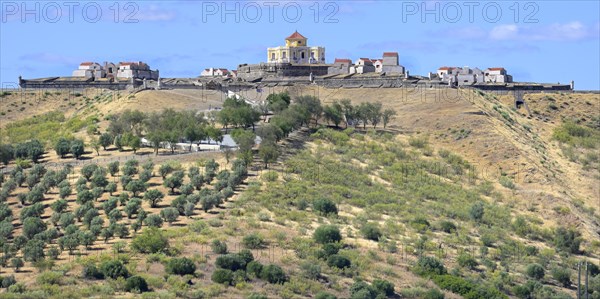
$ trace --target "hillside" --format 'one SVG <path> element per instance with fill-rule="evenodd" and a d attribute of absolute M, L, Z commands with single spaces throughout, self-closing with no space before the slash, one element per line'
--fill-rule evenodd
<path fill-rule="evenodd" d="M 267 170 L 256 154 L 247 174 L 219 153 L 182 158 L 159 155 L 145 169 L 152 173 L 147 185 L 166 195 L 157 207 L 144 200 L 140 207 L 149 215 L 157 215 L 170 206 L 188 211 L 161 227 L 170 249 L 152 254 L 134 249 L 131 244 L 149 226 L 142 222 L 135 232 L 132 227 L 139 215 L 108 216 L 104 209 L 112 195 L 104 191 L 89 204 L 97 209 L 101 228 L 128 227 L 128 232 L 94 240 L 88 245 L 62 250 L 50 260 L 50 248 L 64 247 L 58 241 L 46 246 L 46 262 L 28 262 L 17 272 L 6 257 L 0 276 L 14 276 L 18 283 L 5 295 L 15 297 L 133 296 L 123 278 L 95 280 L 81 273 L 92 264 L 100 268 L 115 257 L 123 262 L 128 272 L 144 278 L 152 292 L 139 295 L 143 297 L 232 298 L 262 298 L 304 298 L 325 292 L 340 298 L 383 292 L 383 281 L 394 283 L 396 298 L 526 298 L 576 297 L 576 262 L 584 260 L 600 265 L 600 182 L 598 149 L 600 145 L 600 98 L 598 94 L 526 94 L 530 116 L 525 107 L 514 109 L 512 96 L 461 90 L 448 91 L 393 89 L 326 89 L 315 86 L 299 87 L 289 86 L 240 93 L 250 100 L 263 100 L 269 93 L 287 91 L 293 99 L 306 94 L 318 97 L 324 106 L 347 98 L 354 104 L 378 101 L 398 114 L 387 126 L 347 128 L 304 127 L 278 143 L 282 155 Z M 107 116 L 130 109 L 154 113 L 170 107 L 176 110 L 204 110 L 224 104 L 222 93 L 181 90 L 161 91 L 144 91 L 134 94 L 91 91 L 87 96 L 64 92 L 35 94 L 4 94 L 0 103 L 2 141 L 15 141 L 28 129 L 53 140 L 43 124 L 51 123 L 64 133 L 87 139 L 86 128 L 93 124 L 102 133 L 110 125 Z M 223 270 L 215 240 L 225 243 L 233 254 L 247 247 L 259 263 L 279 265 L 288 278 L 285 283 L 268 283 L 272 279 L 246 267 L 236 271 L 230 286 L 214 283 L 214 273 Z M 3 206 L 12 212 L 13 235 L 4 240 L 4 255 L 23 257 L 26 246 L 12 247 L 25 228 L 19 216 L 33 205 L 20 203 L 34 185 L 23 184 L 11 191 Z M 183 198 L 179 186 L 172 195 L 159 172 L 165 162 L 174 168 L 185 172 L 184 185 L 192 182 L 193 168 L 212 178 Z M 53 205 L 60 197 L 58 187 L 43 195 L 41 219 L 65 238 L 69 229 L 88 232 L 91 225 L 75 220 L 72 229 L 60 223 L 63 217 L 53 215 Z M 87 152 L 88 161 L 107 167 L 106 158 L 138 159 L 137 171 L 129 173 L 133 180 L 142 180 L 143 166 L 153 149 L 141 149 L 136 156 L 130 152 L 102 151 L 100 156 Z M 195 275 L 177 275 L 168 267 L 178 257 L 188 257 L 195 265 Z M 315 232 L 332 224 L 339 229 L 341 242 L 336 245 L 320 241 Z M 80 165 L 67 174 L 67 181 L 75 187 L 84 184 L 93 191 L 95 182 L 80 179 Z M 65 118 L 36 124 L 28 123 L 32 117 L 60 109 Z M 75 213 L 84 204 L 74 188 L 63 211 Z M 120 172 L 107 178 L 117 186 L 114 195 L 128 194 L 120 179 L 125 175 L 122 160 Z M 224 185 L 231 187 L 214 208 L 203 209 L 205 199 L 222 193 Z M 594 299 L 600 294 L 600 276 L 591 279 Z M 533 264 L 540 265 L 546 272 L 536 279 L 529 271 Z M 44 161 L 63 161 L 51 149 L 44 157 Z M 113 208 L 125 213 L 128 199 Z M 244 181 L 228 182 L 234 174 Z M 429 257 L 444 264 L 436 267 Z M 211 170 L 212 159 L 220 166 Z"/>

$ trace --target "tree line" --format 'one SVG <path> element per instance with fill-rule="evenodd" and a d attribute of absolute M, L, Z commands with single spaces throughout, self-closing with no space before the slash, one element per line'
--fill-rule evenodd
<path fill-rule="evenodd" d="M 205 114 L 192 111 L 177 111 L 166 109 L 160 112 L 145 113 L 135 110 L 126 110 L 119 114 L 110 115 L 105 118 L 110 122 L 105 133 L 100 133 L 96 129 L 88 131 L 90 141 L 88 145 L 99 155 L 101 150 L 107 150 L 112 146 L 121 151 L 127 148 L 135 153 L 142 145 L 142 137 L 146 138 L 157 156 L 160 148 L 167 144 L 173 153 L 177 143 L 187 142 L 191 152 L 193 144 L 198 144 L 209 138 L 217 142 L 223 142 L 223 131 L 215 126 L 219 123 L 226 134 L 232 128 L 231 136 L 238 146 L 238 156 L 247 163 L 251 161 L 254 144 L 257 135 L 262 139 L 259 154 L 266 166 L 278 158 L 278 153 L 275 144 L 295 130 L 303 126 L 319 126 L 319 120 L 323 119 L 329 124 L 338 127 L 343 124 L 347 127 L 351 126 L 358 127 L 361 123 L 364 130 L 369 123 L 374 128 L 381 124 L 385 128 L 397 113 L 392 109 L 383 109 L 382 104 L 378 102 L 355 105 L 346 99 L 323 106 L 318 98 L 313 96 L 300 96 L 292 99 L 287 92 L 270 94 L 263 103 L 253 106 L 240 98 L 227 98 L 224 102 L 222 110 L 214 114 Z M 17 145 L 0 144 L 0 161 L 7 165 L 12 159 L 28 159 L 35 163 L 44 155 L 44 145 L 38 140 L 34 139 Z M 54 145 L 54 149 L 60 158 L 66 158 L 70 153 L 73 158 L 79 159 L 85 152 L 85 143 L 79 139 L 60 138 Z M 269 114 L 273 114 L 269 122 L 256 128 L 256 123 Z M 245 130 L 252 127 L 252 131 Z M 226 156 L 230 155 L 226 149 Z"/>

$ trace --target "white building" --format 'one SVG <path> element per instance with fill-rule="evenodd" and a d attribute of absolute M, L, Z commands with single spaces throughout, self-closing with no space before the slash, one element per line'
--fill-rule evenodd
<path fill-rule="evenodd" d="M 375 71 L 379 73 L 381 73 L 383 70 L 383 60 L 381 59 L 372 59 L 372 62 L 375 68 Z"/>
<path fill-rule="evenodd" d="M 159 75 L 157 71 L 152 71 L 149 66 L 145 63 L 140 61 L 141 62 L 120 62 L 118 68 L 117 74 L 117 78 L 129 78 L 150 79 L 157 80 Z"/>
<path fill-rule="evenodd" d="M 230 71 L 228 69 L 222 68 L 208 68 L 201 72 L 201 77 L 229 77 L 232 75 Z"/>
<path fill-rule="evenodd" d="M 465 85 L 471 85 L 477 83 L 489 82 L 490 83 L 508 83 L 512 82 L 512 76 L 507 74 L 505 69 L 500 67 L 496 68 L 489 68 L 482 72 L 479 68 L 471 68 L 467 66 L 461 68 L 459 67 L 449 67 L 445 66 L 439 68 L 437 71 L 437 77 L 443 82 L 455 84 L 460 86 Z"/>
<path fill-rule="evenodd" d="M 105 77 L 105 73 L 103 67 L 99 64 L 95 62 L 84 62 L 79 65 L 79 67 L 77 70 L 73 71 L 73 77 L 99 78 L 101 78 Z"/>
<path fill-rule="evenodd" d="M 375 67 L 373 64 L 372 60 L 368 58 L 359 58 L 355 63 L 349 70 L 350 75 L 355 73 L 358 74 L 370 73 L 375 72 Z"/>
<path fill-rule="evenodd" d="M 512 82 L 512 76 L 507 74 L 507 72 L 504 68 L 500 67 L 496 67 L 492 68 L 489 68 L 485 70 L 485 82 L 496 83 L 508 83 Z"/>
<path fill-rule="evenodd" d="M 81 63 L 78 69 L 72 72 L 74 77 L 82 77 L 99 79 L 102 78 L 121 78 L 128 79 L 133 78 L 158 80 L 159 74 L 159 70 L 152 71 L 146 63 L 139 61 L 141 62 L 122 62 L 117 65 L 111 62 L 104 62 L 104 66 L 94 62 L 85 62 Z"/>

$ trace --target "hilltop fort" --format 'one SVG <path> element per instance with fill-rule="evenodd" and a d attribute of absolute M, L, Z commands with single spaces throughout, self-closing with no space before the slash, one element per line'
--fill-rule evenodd
<path fill-rule="evenodd" d="M 333 63 L 327 63 L 326 48 L 322 46 L 310 46 L 306 37 L 296 31 L 285 39 L 285 45 L 266 48 L 266 62 L 251 64 L 245 63 L 239 64 L 237 70 L 215 67 L 205 68 L 197 78 L 160 78 L 158 70 L 151 70 L 150 66 L 143 62 L 121 62 L 117 64 L 106 62 L 102 65 L 95 62 L 83 62 L 71 77 L 53 77 L 37 79 L 18 79 L 21 88 L 84 88 L 91 87 L 112 89 L 183 88 L 214 89 L 230 89 L 257 88 L 261 86 L 271 87 L 281 85 L 308 84 L 316 84 L 321 86 L 339 88 L 404 88 L 451 88 L 466 87 L 487 90 L 574 90 L 574 82 L 567 84 L 551 84 L 524 82 L 514 82 L 512 77 L 504 67 L 490 67 L 483 70 L 477 67 L 441 67 L 435 72 L 430 72 L 425 76 L 413 75 L 401 64 L 399 52 L 384 51 L 381 58 L 359 58 L 354 61 L 348 58 L 335 58 Z"/>

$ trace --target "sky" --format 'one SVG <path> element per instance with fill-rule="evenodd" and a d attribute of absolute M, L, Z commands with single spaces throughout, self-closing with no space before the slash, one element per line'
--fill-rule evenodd
<path fill-rule="evenodd" d="M 234 69 L 241 63 L 257 63 L 266 61 L 266 48 L 283 45 L 285 38 L 297 30 L 308 39 L 309 45 L 326 47 L 326 61 L 331 64 L 335 58 L 357 59 L 361 57 L 378 58 L 385 52 L 399 52 L 401 64 L 413 75 L 426 75 L 442 66 L 503 67 L 519 82 L 568 83 L 573 79 L 577 90 L 600 90 L 600 1 L 312 1 L 71 1 L 0 1 L 0 83 L 3 88 L 16 87 L 20 74 L 24 78 L 38 78 L 70 75 L 83 61 L 143 61 L 160 71 L 161 77 L 197 77 L 204 68 L 215 67 Z"/>

